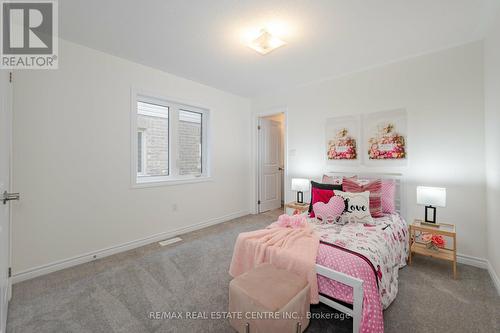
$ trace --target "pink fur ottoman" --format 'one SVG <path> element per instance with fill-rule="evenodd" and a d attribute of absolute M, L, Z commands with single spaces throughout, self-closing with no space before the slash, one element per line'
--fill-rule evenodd
<path fill-rule="evenodd" d="M 310 288 L 306 279 L 286 270 L 278 269 L 270 264 L 263 264 L 250 271 L 237 277 L 230 282 L 229 293 L 229 310 L 231 314 L 230 321 L 231 326 L 241 333 L 247 332 L 256 333 L 302 332 L 307 328 L 309 321 L 307 315 L 310 305 Z"/>

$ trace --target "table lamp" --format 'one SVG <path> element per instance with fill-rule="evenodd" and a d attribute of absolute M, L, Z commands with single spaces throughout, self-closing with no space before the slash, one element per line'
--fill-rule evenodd
<path fill-rule="evenodd" d="M 292 191 L 297 191 L 297 203 L 299 203 L 303 204 L 303 193 L 304 191 L 308 191 L 310 188 L 310 184 L 308 179 L 296 178 L 292 178 Z"/>
<path fill-rule="evenodd" d="M 417 186 L 417 204 L 421 205 L 425 205 L 425 222 L 432 223 L 436 223 L 436 207 L 446 207 L 446 188 L 431 187 Z M 432 215 L 431 217 L 430 212 Z"/>

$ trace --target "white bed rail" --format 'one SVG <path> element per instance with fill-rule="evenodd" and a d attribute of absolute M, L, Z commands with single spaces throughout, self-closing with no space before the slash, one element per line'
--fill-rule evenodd
<path fill-rule="evenodd" d="M 326 297 L 319 295 L 320 302 L 329 306 L 337 310 L 350 315 L 353 319 L 353 332 L 358 333 L 359 331 L 362 313 L 363 291 L 363 280 L 353 277 L 318 264 L 316 264 L 316 270 L 317 274 L 339 282 L 352 287 L 353 289 L 353 308 L 351 309 Z"/>

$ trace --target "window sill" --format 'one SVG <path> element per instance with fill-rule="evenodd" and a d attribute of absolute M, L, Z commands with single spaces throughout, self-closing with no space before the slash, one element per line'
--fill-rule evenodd
<path fill-rule="evenodd" d="M 212 177 L 208 176 L 204 176 L 200 177 L 181 179 L 177 179 L 155 180 L 143 180 L 139 182 L 135 181 L 132 185 L 132 188 L 144 188 L 153 187 L 170 186 L 195 183 L 210 182 L 212 181 Z"/>

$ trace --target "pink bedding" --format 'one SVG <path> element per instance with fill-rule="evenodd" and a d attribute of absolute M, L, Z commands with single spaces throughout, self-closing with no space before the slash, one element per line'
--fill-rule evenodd
<path fill-rule="evenodd" d="M 321 265 L 363 280 L 363 288 L 364 294 L 362 318 L 360 328 L 360 332 L 383 332 L 384 328 L 382 311 L 390 305 L 397 295 L 398 285 L 398 274 L 399 268 L 405 265 L 408 252 L 408 235 L 406 222 L 396 213 L 379 218 L 375 218 L 375 225 L 349 224 L 344 226 L 332 225 L 319 225 L 310 220 L 314 230 L 320 235 L 321 242 L 318 251 L 316 262 Z M 318 283 L 319 293 L 332 298 L 352 304 L 352 288 L 336 281 L 318 275 Z"/>
<path fill-rule="evenodd" d="M 384 331 L 382 308 L 378 291 L 376 278 L 372 269 L 364 259 L 338 248 L 332 247 L 321 243 L 318 250 L 317 263 L 319 264 L 360 279 L 364 281 L 363 288 L 364 295 L 362 317 L 360 327 L 360 332 L 366 332 L 375 333 Z M 351 304 L 353 303 L 353 292 L 351 287 L 322 276 L 317 276 L 319 293 L 344 302 Z"/>
<path fill-rule="evenodd" d="M 408 252 L 408 225 L 397 213 L 374 219 L 374 224 L 349 223 L 345 226 L 325 224 L 318 224 L 316 219 L 309 219 L 307 227 L 298 229 L 278 227 L 274 224 L 265 229 L 240 234 L 236 242 L 230 269 L 230 274 L 234 277 L 244 273 L 261 263 L 268 262 L 280 267 L 306 276 L 311 284 L 311 303 L 318 303 L 318 293 L 351 304 L 353 296 L 352 288 L 336 281 L 315 274 L 315 263 L 363 280 L 363 306 L 360 332 L 372 333 L 384 331 L 383 316 L 382 311 L 390 305 L 397 295 L 399 268 L 405 266 Z"/>

